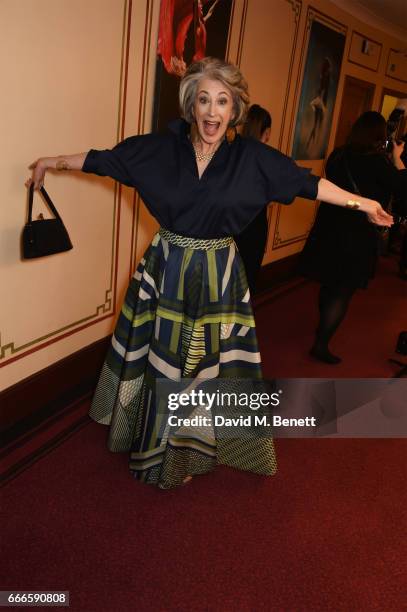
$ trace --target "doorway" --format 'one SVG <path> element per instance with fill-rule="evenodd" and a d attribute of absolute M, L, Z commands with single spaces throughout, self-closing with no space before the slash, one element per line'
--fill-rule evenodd
<path fill-rule="evenodd" d="M 381 108 L 380 112 L 388 122 L 389 117 L 391 113 L 396 107 L 398 100 L 407 98 L 407 93 L 394 90 L 386 88 L 384 88 L 382 92 Z M 407 113 L 404 113 L 404 115 L 398 122 L 397 127 L 392 136 L 393 138 L 397 139 L 402 137 L 406 132 L 407 130 Z"/>
<path fill-rule="evenodd" d="M 345 144 L 350 133 L 351 128 L 355 121 L 362 113 L 371 109 L 375 88 L 375 84 L 358 79 L 350 76 L 346 76 L 342 97 L 342 101 L 335 142 L 335 148 Z"/>

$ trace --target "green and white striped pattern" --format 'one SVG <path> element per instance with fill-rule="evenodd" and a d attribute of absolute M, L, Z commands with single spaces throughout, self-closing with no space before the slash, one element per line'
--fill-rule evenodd
<path fill-rule="evenodd" d="M 272 439 L 250 440 L 245 443 L 217 440 L 214 431 L 189 428 L 187 432 L 170 433 L 166 421 L 166 406 L 160 406 L 155 390 L 155 380 L 160 379 L 180 380 L 184 378 L 212 379 L 216 377 L 261 379 L 261 366 L 249 293 L 244 268 L 233 242 L 222 248 L 198 248 L 178 246 L 158 233 L 142 259 L 128 289 L 90 410 L 91 417 L 100 423 L 109 425 L 108 447 L 113 452 L 130 451 L 130 468 L 136 478 L 163 488 L 170 488 L 181 484 L 186 475 L 204 473 L 213 469 L 218 462 L 264 474 L 272 474 L 277 470 Z"/>

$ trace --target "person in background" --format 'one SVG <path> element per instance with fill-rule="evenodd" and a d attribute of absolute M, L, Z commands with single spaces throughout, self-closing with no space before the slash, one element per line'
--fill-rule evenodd
<path fill-rule="evenodd" d="M 242 233 L 235 237 L 235 241 L 244 264 L 249 288 L 252 295 L 255 293 L 256 285 L 256 278 L 261 266 L 262 261 L 266 247 L 268 232 L 268 225 L 267 208 L 264 208 L 244 230 Z M 269 142 L 272 121 L 269 111 L 256 104 L 250 106 L 241 134 L 243 137 L 252 138 L 266 144 Z"/>
<path fill-rule="evenodd" d="M 407 220 L 407 199 L 405 196 L 404 201 L 404 205 L 401 209 L 401 216 L 404 222 L 404 233 L 402 238 L 399 265 L 399 275 L 403 280 L 407 280 L 407 230 L 406 226 Z M 401 160 L 405 167 L 407 167 L 407 150 L 406 146 L 407 140 L 407 133 L 403 136 L 404 148 L 401 156 Z"/>
<path fill-rule="evenodd" d="M 405 197 L 395 197 L 392 202 L 392 213 L 395 218 L 395 223 L 390 229 L 388 239 L 388 252 L 395 252 L 400 254 L 399 267 L 399 275 L 403 280 L 407 280 L 407 229 L 406 225 L 407 219 L 407 202 Z M 407 98 L 398 99 L 395 107 L 391 113 L 387 122 L 387 129 L 388 149 L 390 157 L 392 157 L 393 142 L 397 140 L 397 136 L 404 121 L 407 116 Z M 406 147 L 407 137 L 407 132 L 399 139 L 405 143 L 404 149 L 401 156 L 401 161 L 407 166 L 407 151 Z M 395 245 L 397 242 L 400 238 L 400 252 Z"/>
<path fill-rule="evenodd" d="M 377 229 L 360 210 L 352 210 L 331 206 L 322 201 L 319 208 L 314 225 L 306 242 L 300 261 L 300 272 L 305 276 L 318 280 L 321 284 L 319 295 L 319 321 L 313 346 L 310 351 L 312 357 L 329 364 L 338 364 L 342 359 L 330 352 L 329 343 L 347 313 L 350 301 L 357 288 L 367 288 L 370 279 L 374 276 L 378 254 L 379 234 Z M 404 145 L 394 144 L 392 153 L 393 165 L 387 157 L 385 149 L 386 139 L 386 121 L 379 112 L 367 111 L 358 118 L 352 128 L 347 144 L 331 153 L 326 164 L 326 177 L 338 185 L 355 193 L 379 201 L 386 210 L 393 195 L 406 198 L 407 188 L 407 172 L 401 158 Z"/>
<path fill-rule="evenodd" d="M 388 236 L 387 249 L 386 254 L 394 254 L 399 255 L 399 275 L 403 280 L 407 280 L 407 199 L 404 194 L 393 197 L 391 204 L 391 213 L 394 218 L 394 224 L 390 229 Z M 407 163 L 407 152 L 406 148 L 407 134 L 396 142 L 396 144 L 404 143 L 404 149 L 401 156 L 401 160 L 406 167 Z M 390 150 L 389 157 L 392 159 L 393 142 L 389 144 Z"/>

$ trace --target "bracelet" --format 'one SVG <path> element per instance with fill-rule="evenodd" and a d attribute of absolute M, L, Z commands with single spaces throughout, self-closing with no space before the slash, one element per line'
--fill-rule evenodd
<path fill-rule="evenodd" d="M 356 210 L 360 208 L 361 207 L 361 203 L 359 201 L 350 199 L 346 202 L 345 207 L 348 208 Z"/>
<path fill-rule="evenodd" d="M 68 162 L 65 160 L 58 160 L 56 163 L 56 170 L 61 171 L 70 169 Z"/>

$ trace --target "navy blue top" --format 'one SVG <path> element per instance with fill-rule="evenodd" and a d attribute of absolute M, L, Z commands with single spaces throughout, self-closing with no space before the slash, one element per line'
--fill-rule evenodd
<path fill-rule="evenodd" d="M 194 150 L 189 137 L 190 125 L 183 120 L 176 120 L 169 125 L 169 130 L 163 134 L 151 134 L 129 137 L 110 150 L 89 150 L 82 171 L 103 176 L 108 176 L 128 186 L 136 188 L 150 212 L 163 227 L 179 234 L 199 238 L 213 238 L 238 235 L 253 220 L 266 205 L 272 201 L 289 205 L 297 195 L 313 200 L 317 195 L 319 177 L 310 174 L 310 170 L 297 166 L 293 160 L 275 149 L 255 140 L 237 135 L 231 143 L 223 141 L 199 180 Z"/>

